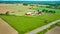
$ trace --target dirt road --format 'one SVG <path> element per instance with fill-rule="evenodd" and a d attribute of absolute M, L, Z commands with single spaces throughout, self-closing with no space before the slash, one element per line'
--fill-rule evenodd
<path fill-rule="evenodd" d="M 10 25 L 0 18 L 0 34 L 18 34 L 18 32 L 10 26 Z"/>
<path fill-rule="evenodd" d="M 35 34 L 45 29 L 46 29 L 52 25 L 57 23 L 60 22 L 60 20 L 56 20 L 56 21 L 51 22 L 48 24 L 43 26 L 31 31 L 32 32 L 25 33 L 28 34 Z"/>

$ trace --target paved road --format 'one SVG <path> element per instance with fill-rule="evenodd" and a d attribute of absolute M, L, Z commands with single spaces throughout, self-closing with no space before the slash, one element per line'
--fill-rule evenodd
<path fill-rule="evenodd" d="M 57 21 L 54 21 L 48 24 L 43 26 L 31 31 L 32 32 L 25 33 L 28 34 L 35 34 L 51 26 L 52 25 L 57 23 L 60 22 L 60 20 L 55 20 Z"/>

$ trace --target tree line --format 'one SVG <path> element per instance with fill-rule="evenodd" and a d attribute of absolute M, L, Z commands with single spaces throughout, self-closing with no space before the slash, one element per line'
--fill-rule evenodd
<path fill-rule="evenodd" d="M 43 9 L 42 12 L 51 13 L 56 13 L 56 11 L 52 10 L 47 10 Z"/>

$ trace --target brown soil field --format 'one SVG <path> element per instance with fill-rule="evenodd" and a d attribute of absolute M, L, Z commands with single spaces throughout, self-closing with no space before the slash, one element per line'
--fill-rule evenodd
<path fill-rule="evenodd" d="M 29 6 L 25 6 L 22 4 L 0 4 L 0 14 L 6 14 L 7 11 L 12 12 L 16 12 L 20 10 L 9 8 L 7 7 L 10 6 L 18 6 L 23 7 L 28 9 L 34 7 L 32 8 L 36 8 L 36 6 L 32 6 L 28 5 Z"/>
<path fill-rule="evenodd" d="M 22 6 L 22 4 L 17 4 L 19 5 L 15 4 L 0 4 L 0 14 L 4 14 L 8 11 L 11 12 L 15 12 L 19 11 L 15 9 L 11 9 L 6 6 Z"/>
<path fill-rule="evenodd" d="M 18 32 L 10 26 L 10 25 L 0 18 L 0 34 L 18 34 Z"/>
<path fill-rule="evenodd" d="M 11 9 L 5 8 L 0 8 L 0 14 L 6 14 L 7 11 L 12 12 L 17 12 L 18 10 Z"/>
<path fill-rule="evenodd" d="M 24 4 L 0 4 L 0 6 L 22 6 Z"/>
<path fill-rule="evenodd" d="M 46 34 L 60 34 L 60 26 L 56 26 L 56 27 L 52 29 L 45 33 Z"/>

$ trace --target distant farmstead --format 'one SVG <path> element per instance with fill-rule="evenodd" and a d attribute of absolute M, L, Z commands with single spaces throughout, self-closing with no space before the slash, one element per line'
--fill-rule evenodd
<path fill-rule="evenodd" d="M 42 14 L 42 10 L 38 10 L 38 13 L 36 14 L 41 15 Z"/>
<path fill-rule="evenodd" d="M 35 11 L 30 11 L 26 13 L 24 14 L 26 15 L 34 15 L 35 13 Z"/>

